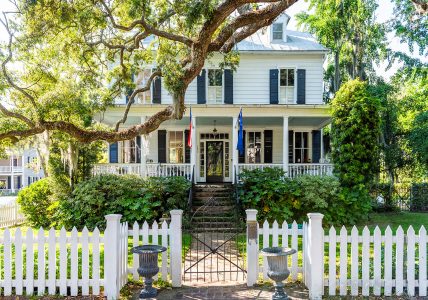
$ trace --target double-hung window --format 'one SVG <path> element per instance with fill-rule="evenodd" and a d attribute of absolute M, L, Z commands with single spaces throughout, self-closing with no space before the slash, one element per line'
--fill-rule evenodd
<path fill-rule="evenodd" d="M 280 69 L 280 77 L 279 98 L 279 103 L 282 104 L 292 104 L 296 101 L 294 101 L 295 87 L 295 69 L 293 68 L 283 68 L 285 69 Z"/>
<path fill-rule="evenodd" d="M 183 163 L 184 161 L 184 136 L 183 131 L 169 131 L 169 140 L 168 145 L 169 163 Z"/>
<path fill-rule="evenodd" d="M 130 139 L 132 140 L 127 140 L 119 143 L 121 143 L 122 161 L 122 163 L 136 163 L 139 158 L 141 154 L 140 149 L 137 144 L 135 139 Z"/>
<path fill-rule="evenodd" d="M 275 40 L 282 40 L 283 38 L 283 23 L 274 23 L 272 26 L 272 39 Z"/>
<path fill-rule="evenodd" d="M 308 132 L 295 132 L 294 135 L 294 141 L 295 146 L 294 151 L 294 163 L 310 163 L 310 159 L 309 134 Z"/>
<path fill-rule="evenodd" d="M 145 87 L 152 73 L 150 69 L 145 69 L 141 71 L 138 74 L 136 81 L 137 88 L 141 88 Z M 137 102 L 141 104 L 152 104 L 151 87 L 150 89 L 144 92 L 140 92 L 137 96 Z"/>
<path fill-rule="evenodd" d="M 262 153 L 261 148 L 262 150 L 262 136 L 261 132 L 248 132 L 247 155 L 247 162 L 250 163 L 261 163 L 262 161 L 262 156 L 261 158 Z"/>
<path fill-rule="evenodd" d="M 219 69 L 209 69 L 208 72 L 208 81 L 207 102 L 210 104 L 222 104 L 223 102 L 223 71 Z"/>

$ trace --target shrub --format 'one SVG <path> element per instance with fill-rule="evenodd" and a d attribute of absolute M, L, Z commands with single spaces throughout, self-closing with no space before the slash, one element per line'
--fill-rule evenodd
<path fill-rule="evenodd" d="M 24 213 L 30 226 L 35 227 L 48 227 L 51 225 L 53 218 L 53 210 L 55 203 L 52 199 L 52 193 L 50 179 L 48 178 L 44 178 L 28 186 L 21 190 L 18 194 L 17 200 L 23 213 Z"/>
<path fill-rule="evenodd" d="M 426 183 L 420 183 L 418 184 L 413 184 L 411 190 L 411 195 L 410 210 L 413 211 L 428 211 L 428 184 Z"/>
<path fill-rule="evenodd" d="M 122 215 L 122 220 L 130 223 L 139 222 L 146 220 L 150 222 L 162 216 L 162 214 L 174 208 L 181 208 L 177 203 L 187 203 L 187 191 L 190 185 L 184 178 L 175 177 L 167 178 L 150 178 L 146 180 L 140 177 L 134 176 L 102 175 L 98 175 L 76 186 L 70 197 L 61 201 L 59 209 L 59 217 L 60 223 L 68 228 L 75 226 L 81 228 L 86 225 L 91 230 L 96 226 L 100 228 L 105 228 L 105 215 L 114 213 Z"/>

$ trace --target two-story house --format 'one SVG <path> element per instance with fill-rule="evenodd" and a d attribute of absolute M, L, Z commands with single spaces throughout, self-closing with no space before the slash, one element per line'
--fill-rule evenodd
<path fill-rule="evenodd" d="M 192 82 L 187 91 L 185 101 L 188 108 L 184 119 L 164 122 L 159 129 L 146 136 L 109 145 L 109 163 L 96 165 L 93 173 L 139 174 L 151 176 L 186 175 L 189 179 L 193 175 L 196 182 L 234 182 L 238 173 L 245 169 L 262 168 L 268 166 L 282 167 L 290 177 L 299 174 L 330 174 L 333 167 L 324 160 L 322 129 L 331 122 L 329 107 L 323 103 L 323 65 L 328 49 L 317 43 L 309 34 L 287 30 L 288 15 L 283 15 L 272 25 L 238 44 L 235 49 L 240 52 L 240 62 L 236 71 L 218 69 L 220 57 L 214 57 L 207 61 L 200 75 Z M 131 109 L 125 126 L 139 123 L 172 102 L 171 96 L 162 85 L 162 81 L 160 77 L 154 81 L 151 91 L 140 94 Z M 112 125 L 122 116 L 127 100 L 124 96 L 104 116 L 104 122 Z M 237 152 L 238 130 L 238 116 L 241 109 L 243 114 L 244 142 L 245 152 Z M 150 66 L 136 76 L 137 84 L 144 85 L 154 66 Z M 189 106 L 192 110 L 192 148 L 187 145 L 190 125 Z"/>
<path fill-rule="evenodd" d="M 8 151 L 8 157 L 0 159 L 0 195 L 5 194 L 16 193 L 21 189 L 44 177 L 44 173 L 40 165 L 38 155 L 36 149 L 28 149 L 12 150 Z"/>

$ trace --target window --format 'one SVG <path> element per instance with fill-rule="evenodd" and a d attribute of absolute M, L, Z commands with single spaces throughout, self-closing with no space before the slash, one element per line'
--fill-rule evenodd
<path fill-rule="evenodd" d="M 147 83 L 151 75 L 151 70 L 149 69 L 145 69 L 141 71 L 138 74 L 136 81 L 137 88 L 141 88 L 145 86 Z M 142 92 L 137 95 L 138 100 L 138 103 L 143 104 L 152 104 L 151 89 L 147 90 L 149 91 Z"/>
<path fill-rule="evenodd" d="M 131 140 L 129 140 L 121 142 L 121 147 L 120 147 L 122 154 L 122 163 L 137 163 L 139 159 L 141 154 L 140 149 L 137 144 L 135 139 Z"/>
<path fill-rule="evenodd" d="M 283 23 L 274 23 L 272 26 L 272 39 L 275 40 L 282 40 L 283 38 Z"/>
<path fill-rule="evenodd" d="M 183 163 L 184 161 L 184 148 L 183 150 L 184 142 L 183 143 L 184 138 L 183 131 L 170 131 L 169 134 L 169 145 L 168 149 L 169 153 L 169 163 Z"/>
<path fill-rule="evenodd" d="M 216 69 L 212 69 L 208 70 L 208 93 L 207 102 L 211 104 L 221 104 L 223 101 L 223 74 L 222 70 Z"/>
<path fill-rule="evenodd" d="M 294 103 L 294 97 L 295 75 L 295 70 L 291 68 L 286 68 L 288 69 L 280 69 L 280 81 L 279 102 L 281 104 L 287 104 Z"/>
<path fill-rule="evenodd" d="M 262 137 L 261 132 L 248 132 L 247 155 L 247 159 L 248 163 L 261 163 L 261 155 L 262 141 Z"/>
<path fill-rule="evenodd" d="M 294 141 L 295 146 L 294 151 L 294 163 L 310 163 L 310 159 L 309 154 L 310 154 L 309 139 L 309 133 L 307 132 L 295 132 Z"/>

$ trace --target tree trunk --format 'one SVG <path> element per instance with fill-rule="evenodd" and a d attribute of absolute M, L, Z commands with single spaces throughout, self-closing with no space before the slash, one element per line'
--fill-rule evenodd
<path fill-rule="evenodd" d="M 70 182 L 70 186 L 72 189 L 75 182 L 75 174 L 77 170 L 78 158 L 78 148 L 74 142 L 70 140 L 67 155 L 67 156 L 69 171 Z"/>
<path fill-rule="evenodd" d="M 39 157 L 40 163 L 44 173 L 44 176 L 47 177 L 49 176 L 49 172 L 48 165 L 50 153 L 49 146 L 50 148 L 50 138 L 49 133 L 50 132 L 46 131 L 41 134 L 37 135 L 36 136 L 36 149 Z"/>
<path fill-rule="evenodd" d="M 334 64 L 335 68 L 334 79 L 334 91 L 335 93 L 339 90 L 341 82 L 340 70 L 340 54 L 338 49 L 334 54 Z"/>

